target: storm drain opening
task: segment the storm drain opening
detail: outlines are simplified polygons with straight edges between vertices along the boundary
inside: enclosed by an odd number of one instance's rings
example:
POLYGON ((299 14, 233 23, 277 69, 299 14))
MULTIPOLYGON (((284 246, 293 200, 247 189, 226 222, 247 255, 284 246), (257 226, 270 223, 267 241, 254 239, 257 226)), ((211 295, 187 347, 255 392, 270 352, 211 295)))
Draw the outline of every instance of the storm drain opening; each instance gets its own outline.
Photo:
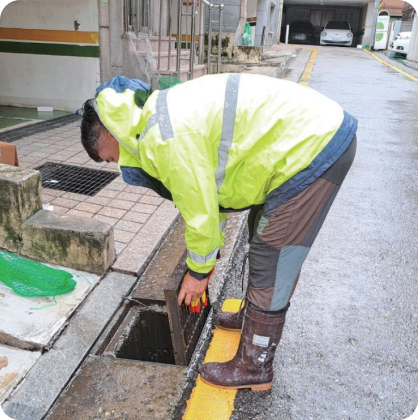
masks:
POLYGON ((186 258, 186 250, 184 238, 184 222, 180 220, 173 229, 140 279, 138 284, 131 294, 126 298, 129 302, 129 309, 115 332, 111 333, 105 340, 107 344, 99 350, 100 354, 112 355, 116 357, 145 361, 180 365, 187 366, 190 362, 210 311, 211 306, 208 298, 207 306, 201 305, 200 313, 192 312, 183 304, 180 308, 177 303, 177 299, 183 277, 187 271, 186 258))
POLYGON ((119 176, 119 173, 94 169, 88 168, 84 168, 77 166, 51 162, 47 162, 35 168, 35 169, 41 172, 42 178, 42 187, 90 196, 93 196, 119 176))
POLYGON ((115 357, 129 359, 161 363, 170 364, 175 364, 174 353, 171 338, 167 311, 157 305, 153 309, 144 311, 133 306, 129 311, 125 319, 119 328, 114 338, 108 347, 106 348, 105 353, 114 355, 115 357))

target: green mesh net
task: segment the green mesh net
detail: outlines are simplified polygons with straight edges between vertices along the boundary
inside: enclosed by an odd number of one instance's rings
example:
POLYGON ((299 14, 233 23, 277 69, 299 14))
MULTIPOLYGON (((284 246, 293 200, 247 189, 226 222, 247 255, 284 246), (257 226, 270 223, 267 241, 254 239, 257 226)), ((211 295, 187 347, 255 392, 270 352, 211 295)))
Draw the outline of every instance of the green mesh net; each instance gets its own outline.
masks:
POLYGON ((76 285, 76 281, 72 279, 72 274, 62 270, 52 268, 40 263, 35 262, 24 259, 8 252, 0 251, 0 281, 10 288, 16 293, 21 296, 28 297, 43 297, 61 295, 72 291, 76 285))

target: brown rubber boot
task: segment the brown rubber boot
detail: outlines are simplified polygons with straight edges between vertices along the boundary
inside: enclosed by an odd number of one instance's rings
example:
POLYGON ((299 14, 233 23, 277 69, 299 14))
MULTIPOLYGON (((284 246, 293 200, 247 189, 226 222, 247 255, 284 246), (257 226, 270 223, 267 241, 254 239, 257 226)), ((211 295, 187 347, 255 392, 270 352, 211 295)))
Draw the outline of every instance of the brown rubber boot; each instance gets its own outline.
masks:
POLYGON ((262 311, 249 303, 246 311, 244 325, 238 350, 236 355, 232 360, 225 363, 208 363, 201 366, 201 379, 207 384, 221 388, 234 389, 250 388, 254 391, 263 391, 271 389, 273 378, 273 362, 275 351, 281 337, 285 321, 286 313, 289 306, 280 311, 272 312, 262 311))
POLYGON ((238 312, 220 312, 216 315, 215 322, 215 326, 222 329, 230 331, 240 331, 243 323, 244 315, 245 310, 243 309, 238 312))

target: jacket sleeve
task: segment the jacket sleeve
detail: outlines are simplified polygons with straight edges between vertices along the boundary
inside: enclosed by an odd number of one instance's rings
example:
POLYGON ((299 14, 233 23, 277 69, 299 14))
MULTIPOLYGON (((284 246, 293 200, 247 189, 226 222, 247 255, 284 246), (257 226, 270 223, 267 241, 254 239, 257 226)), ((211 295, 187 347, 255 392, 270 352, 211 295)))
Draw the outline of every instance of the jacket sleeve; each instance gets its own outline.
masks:
MULTIPOLYGON (((187 264, 192 275, 197 278, 204 278, 210 271, 214 267, 221 243, 219 208, 214 166, 211 156, 210 150, 201 150, 207 147, 202 140, 195 143, 191 141, 185 141, 177 138, 166 141, 163 147, 160 147, 157 165, 160 179, 170 191, 174 202, 184 219, 186 228, 185 235, 187 250, 187 264)), ((227 218, 222 217, 222 221, 227 218)))

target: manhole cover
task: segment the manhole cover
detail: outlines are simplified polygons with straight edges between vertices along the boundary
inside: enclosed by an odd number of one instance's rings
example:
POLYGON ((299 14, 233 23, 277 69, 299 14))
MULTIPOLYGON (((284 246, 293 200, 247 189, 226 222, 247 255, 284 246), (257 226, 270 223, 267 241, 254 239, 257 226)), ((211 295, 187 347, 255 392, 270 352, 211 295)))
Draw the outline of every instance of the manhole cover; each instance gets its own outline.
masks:
POLYGON ((40 171, 42 175, 42 187, 80 194, 84 195, 93 196, 97 193, 117 177, 119 176, 119 173, 80 167, 77 166, 47 162, 35 169, 40 171))

